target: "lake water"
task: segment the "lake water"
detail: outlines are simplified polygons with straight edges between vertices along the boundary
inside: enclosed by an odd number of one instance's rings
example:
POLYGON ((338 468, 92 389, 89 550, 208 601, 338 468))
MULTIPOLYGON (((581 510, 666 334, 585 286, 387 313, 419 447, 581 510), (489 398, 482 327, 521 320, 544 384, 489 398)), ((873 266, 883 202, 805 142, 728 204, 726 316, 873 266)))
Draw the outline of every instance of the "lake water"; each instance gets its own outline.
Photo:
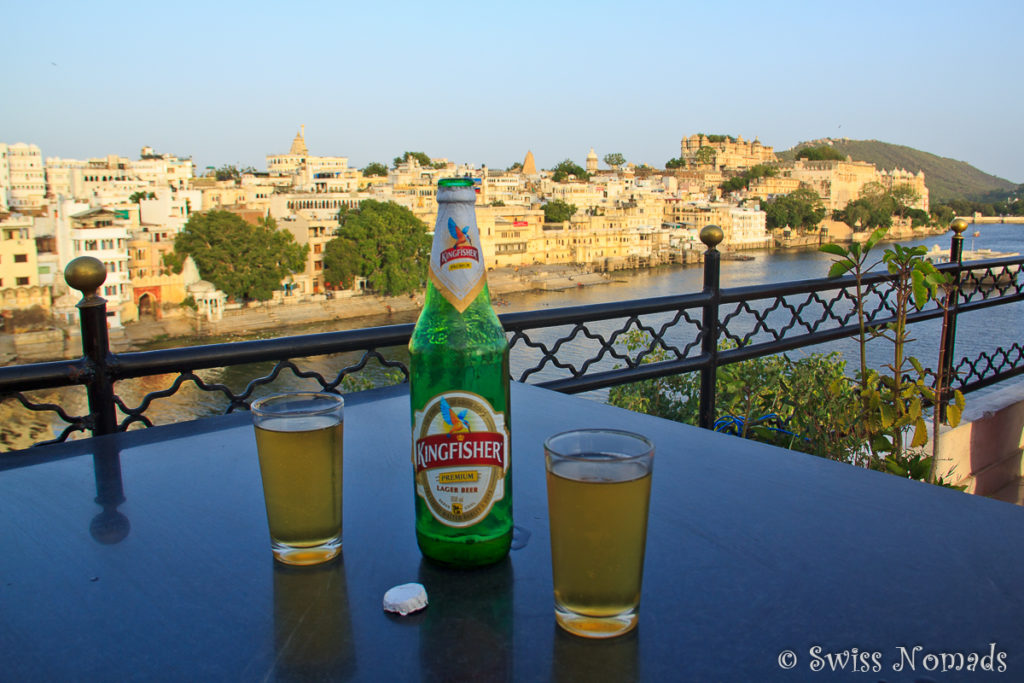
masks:
MULTIPOLYGON (((609 284, 551 292, 528 292, 502 296, 499 313, 564 307, 699 292, 703 285, 703 267, 698 265, 662 267, 643 271, 615 272, 609 284)), ((724 288, 826 277, 832 257, 813 250, 758 250, 744 253, 754 256, 754 261, 722 261, 721 281, 724 288)), ((1024 302, 960 316, 958 322, 957 357, 1021 342, 1024 328, 1024 302)), ((157 425, 223 413, 228 402, 220 392, 204 392, 188 381, 175 395, 154 401, 146 414, 157 425)), ((30 413, 9 399, 0 406, 0 418, 5 421, 0 433, 0 451, 21 448, 56 435, 65 425, 46 414, 30 413)), ((1004 252, 1024 252, 1024 225, 980 225, 968 229, 964 249, 984 248, 1004 252)), ((274 363, 244 365, 196 372, 203 382, 223 384, 239 394, 253 378, 269 374, 274 363)), ((147 393, 169 388, 176 376, 162 375, 117 383, 115 390, 129 406, 136 407, 147 393)), ((287 329, 283 333, 291 335, 415 321, 415 312, 287 329)), ((939 320, 912 326, 916 341, 912 350, 926 366, 936 366, 938 354, 939 320)), ((74 416, 88 412, 84 389, 73 388, 34 393, 36 401, 57 403, 74 416)), ((332 380, 339 370, 358 361, 358 353, 313 357, 297 363, 303 370, 317 371, 332 380)), ((257 395, 296 388, 317 388, 315 381, 299 379, 286 370, 275 382, 258 390, 257 395)), ((789 352, 794 357, 815 351, 838 350, 851 360, 857 357, 854 340, 840 340, 824 346, 789 352)), ((578 364, 600 347, 583 340, 576 348, 559 349, 559 359, 578 364)), ((538 355, 521 346, 512 349, 513 376, 538 362, 538 355)), ((949 233, 905 244, 949 247, 949 233)), ((566 375, 549 366, 528 380, 533 382, 566 375)), ((386 349, 385 356, 405 362, 408 358, 404 348, 386 349)), ((885 363, 884 348, 873 344, 871 363, 885 363)), ((384 373, 374 360, 365 376, 378 380, 384 373)), ((610 325, 594 324, 587 327, 608 334, 614 328, 610 325)), ((605 359, 599 367, 609 369, 615 365, 614 359, 605 359)), ((591 392, 588 397, 603 401, 604 392, 591 392)), ((646 324, 667 319, 663 316, 643 319, 646 324)), ((220 340, 196 339, 188 343, 209 343, 220 340)), ((181 340, 172 340, 170 344, 182 345, 181 340)), ((692 334, 683 329, 682 337, 692 334)))

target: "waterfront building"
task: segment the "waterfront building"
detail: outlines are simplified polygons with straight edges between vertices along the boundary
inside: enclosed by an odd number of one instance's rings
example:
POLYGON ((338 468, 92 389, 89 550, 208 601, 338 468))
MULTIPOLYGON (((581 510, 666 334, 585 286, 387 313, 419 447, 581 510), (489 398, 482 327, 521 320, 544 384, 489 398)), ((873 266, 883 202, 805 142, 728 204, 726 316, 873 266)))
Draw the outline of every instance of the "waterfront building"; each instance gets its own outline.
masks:
POLYGON ((45 174, 40 149, 34 144, 17 143, 13 144, 0 143, 0 211, 8 211, 32 214, 41 213, 44 204, 46 193, 45 174))
POLYGON ((673 198, 667 198, 664 203, 663 222, 670 224, 681 225, 698 232, 708 225, 717 225, 722 228, 724 235, 721 249, 748 249, 769 246, 771 241, 766 229, 766 213, 760 209, 744 208, 726 202, 689 201, 673 198))
POLYGON ((522 206, 498 206, 477 205, 476 212, 478 227, 483 243, 482 247, 485 266, 488 270, 495 267, 517 267, 544 262, 545 255, 536 252, 538 240, 542 238, 545 228, 543 211, 522 206))
POLYGON ((138 316, 134 303, 128 265, 129 259, 128 246, 131 239, 126 211, 117 212, 101 207, 94 207, 62 218, 57 224, 59 254, 63 262, 62 269, 74 258, 85 255, 95 257, 105 264, 107 272, 106 279, 99 294, 107 300, 107 316, 112 327, 120 327, 122 323, 134 320, 138 316), (69 249, 60 251, 62 243, 71 245, 69 249))
POLYGON ((828 160, 814 161, 801 159, 782 166, 780 175, 797 180, 814 190, 822 199, 829 212, 844 209, 849 202, 858 199, 864 186, 872 182, 879 182, 879 173, 873 164, 866 162, 828 160))
POLYGON ((913 173, 901 168, 890 170, 882 170, 879 174, 879 181, 886 190, 891 192, 895 188, 902 185, 908 186, 915 191, 918 197, 917 201, 913 203, 912 207, 928 213, 930 204, 929 192, 925 182, 925 177, 923 171, 913 173))
POLYGON ((173 242, 168 240, 158 241, 159 232, 151 232, 145 227, 132 231, 128 250, 129 258, 128 262, 129 278, 132 284, 132 300, 139 318, 162 319, 167 306, 181 304, 186 296, 185 288, 187 283, 184 273, 175 273, 164 264, 164 256, 173 250, 173 242))
POLYGON ((277 219, 278 228, 290 232, 297 243, 309 246, 304 271, 291 276, 284 292, 273 292, 276 299, 282 294, 288 296, 298 295, 303 296, 320 294, 328 288, 339 289, 339 283, 331 283, 330 288, 323 274, 324 266, 323 260, 325 245, 334 238, 338 227, 338 222, 335 210, 334 215, 326 215, 313 211, 300 210, 286 214, 277 219))

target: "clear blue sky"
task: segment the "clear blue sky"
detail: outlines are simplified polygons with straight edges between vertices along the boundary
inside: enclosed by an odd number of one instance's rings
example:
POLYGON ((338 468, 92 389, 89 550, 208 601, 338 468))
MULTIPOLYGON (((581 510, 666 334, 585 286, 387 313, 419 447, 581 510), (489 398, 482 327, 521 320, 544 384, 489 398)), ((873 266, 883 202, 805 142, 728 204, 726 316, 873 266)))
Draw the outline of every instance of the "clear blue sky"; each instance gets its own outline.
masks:
POLYGON ((969 3, 860 0, 845 10, 827 2, 532 2, 239 2, 7 2, 4 11, 4 38, 0 43, 0 141, 37 143, 45 156, 84 158, 114 153, 135 158, 143 145, 193 158, 200 167, 229 163, 264 168, 266 154, 284 153, 302 123, 311 154, 347 156, 353 166, 389 160, 407 150, 503 168, 533 152, 539 167, 548 168, 567 157, 581 164, 590 148, 658 166, 679 154, 679 138, 697 132, 739 134, 783 150, 802 140, 828 136, 883 140, 962 160, 1016 183, 1024 182, 1024 91, 1020 84, 1024 2, 981 0, 969 3))

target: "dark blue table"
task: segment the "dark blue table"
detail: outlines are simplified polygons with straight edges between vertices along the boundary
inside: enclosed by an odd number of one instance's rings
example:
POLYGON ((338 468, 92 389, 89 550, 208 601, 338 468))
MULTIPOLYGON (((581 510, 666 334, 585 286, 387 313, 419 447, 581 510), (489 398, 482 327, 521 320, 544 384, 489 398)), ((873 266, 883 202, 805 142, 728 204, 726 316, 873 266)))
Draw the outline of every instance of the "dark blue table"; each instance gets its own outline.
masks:
POLYGON ((308 678, 378 680, 833 680, 842 653, 857 653, 843 667, 849 680, 1024 680, 1024 509, 693 428, 528 386, 514 385, 512 414, 515 511, 521 546, 498 566, 472 572, 442 570, 422 561, 415 544, 407 393, 401 386, 349 396, 346 418, 344 559, 315 569, 276 566, 270 555, 252 427, 246 413, 30 450, 0 458, 0 680, 283 680, 308 678), (560 632, 553 619, 542 440, 555 431, 582 426, 618 427, 651 436, 657 447, 640 625, 635 632, 615 641, 590 642, 560 632), (391 585, 418 580, 426 585, 432 603, 425 612, 402 619, 381 612, 381 596, 391 585), (942 652, 1005 668, 1003 674, 945 670, 942 652))

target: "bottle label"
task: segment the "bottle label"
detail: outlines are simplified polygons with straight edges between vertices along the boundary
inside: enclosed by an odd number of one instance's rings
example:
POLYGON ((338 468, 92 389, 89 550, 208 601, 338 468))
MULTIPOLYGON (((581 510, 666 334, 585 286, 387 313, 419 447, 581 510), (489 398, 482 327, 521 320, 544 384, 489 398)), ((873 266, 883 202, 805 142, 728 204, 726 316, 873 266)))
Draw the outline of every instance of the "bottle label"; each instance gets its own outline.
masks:
POLYGON ((504 414, 494 410, 487 400, 473 392, 449 391, 438 395, 429 400, 423 410, 414 412, 413 443, 413 461, 417 495, 422 498, 433 515, 442 524, 453 527, 466 527, 480 522, 491 510, 495 502, 504 498, 504 480, 509 468, 509 439, 504 414))
POLYGON ((453 201, 439 202, 439 211, 432 247, 429 273, 431 281, 438 290, 461 314, 481 291, 485 282, 485 269, 473 204, 475 197, 472 188, 468 188, 469 201, 453 201))

